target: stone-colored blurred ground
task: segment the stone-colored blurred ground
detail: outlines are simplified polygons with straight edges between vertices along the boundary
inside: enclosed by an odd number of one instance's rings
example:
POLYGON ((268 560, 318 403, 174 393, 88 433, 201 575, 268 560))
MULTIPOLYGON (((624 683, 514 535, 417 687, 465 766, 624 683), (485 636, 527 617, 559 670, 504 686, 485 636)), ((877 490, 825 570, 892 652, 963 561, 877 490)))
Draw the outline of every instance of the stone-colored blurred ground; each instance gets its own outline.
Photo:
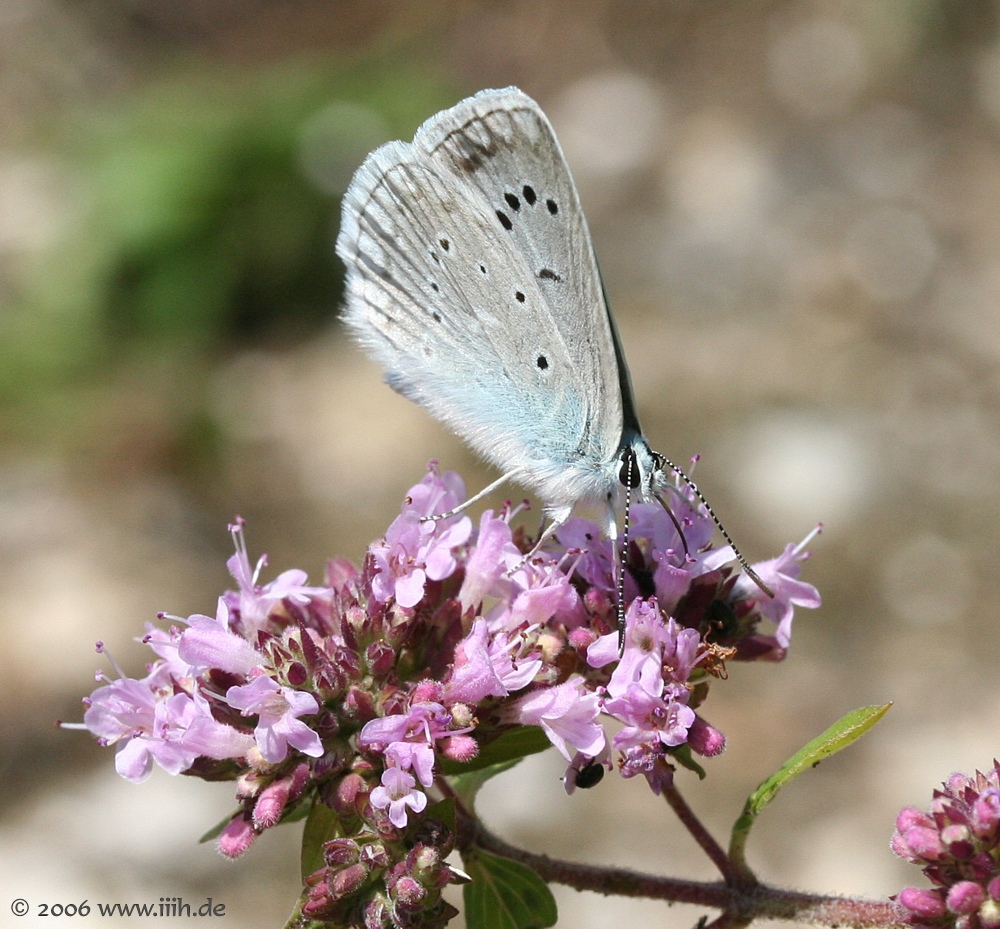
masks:
MULTIPOLYGON (((887 851, 897 808, 924 803, 948 772, 988 765, 998 751, 997 620, 988 592, 997 564, 1000 359, 1000 54, 996 3, 806 2, 544 3, 392 4, 121 1, 92 16, 50 0, 11 0, 0 14, 8 57, 0 82, 0 267, 12 272, 61 222, 44 152, 24 145, 30 120, 60 100, 118 94, 188 54, 244 66, 305 52, 347 57, 390 42, 465 93, 515 82, 538 99, 555 124, 580 187, 651 443, 678 462, 700 452, 699 482, 748 556, 760 560, 824 522, 806 573, 827 601, 821 611, 800 614, 786 664, 731 668, 730 680, 716 685, 706 714, 731 740, 704 784, 684 778, 688 798, 722 836, 745 795, 791 752, 851 707, 894 700, 890 717, 859 745, 795 783, 764 817, 749 849, 763 879, 802 889, 885 896, 916 880, 887 851)), ((263 838, 242 863, 228 865, 195 839, 231 809, 230 786, 159 777, 137 787, 115 777, 110 756, 84 735, 52 731, 53 718, 79 718, 79 697, 91 687, 97 637, 133 672, 145 654, 130 640, 156 612, 209 612, 227 580, 225 520, 155 469, 110 473, 55 451, 6 447, 0 453, 0 623, 7 657, 1 679, 4 788, 0 827, 0 906, 19 895, 34 903, 214 896, 231 914, 222 925, 264 929, 280 925, 296 892, 295 826, 263 838)), ((226 440, 226 468, 211 492, 219 512, 247 515, 252 552, 269 551, 273 572, 299 565, 317 577, 327 554, 359 555, 433 456, 465 473, 472 489, 490 478, 442 428, 380 384, 379 372, 332 328, 326 338, 228 359, 215 376, 209 404, 226 440)), ((486 819, 510 840, 554 854, 712 880, 712 870, 644 786, 609 778, 595 791, 564 797, 558 758, 534 758, 483 794, 486 819)), ((560 891, 561 925, 581 929, 609 924, 691 926, 700 912, 560 891)), ((120 924, 92 917, 72 926, 120 924)))

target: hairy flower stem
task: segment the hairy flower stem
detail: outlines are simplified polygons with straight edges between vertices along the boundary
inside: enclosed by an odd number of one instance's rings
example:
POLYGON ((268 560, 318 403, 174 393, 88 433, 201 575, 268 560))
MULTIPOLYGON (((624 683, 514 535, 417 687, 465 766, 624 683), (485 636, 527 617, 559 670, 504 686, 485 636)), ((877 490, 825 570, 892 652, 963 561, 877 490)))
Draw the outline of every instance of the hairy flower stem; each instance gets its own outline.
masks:
POLYGON ((478 822, 467 820, 459 824, 460 847, 475 845, 487 851, 522 862, 535 870, 544 880, 557 882, 578 889, 613 895, 659 899, 673 903, 685 903, 721 910, 721 915, 712 925, 719 927, 745 926, 757 918, 780 919, 830 927, 852 926, 861 929, 901 929, 904 925, 898 910, 891 903, 794 892, 759 884, 749 888, 728 885, 722 882, 700 882, 648 875, 625 869, 580 864, 561 860, 515 847, 494 835, 478 822))
POLYGON ((674 784, 663 787, 663 797, 693 838, 719 870, 727 885, 740 887, 749 891, 757 882, 753 874, 748 871, 741 873, 734 869, 726 853, 702 823, 681 795, 674 784))

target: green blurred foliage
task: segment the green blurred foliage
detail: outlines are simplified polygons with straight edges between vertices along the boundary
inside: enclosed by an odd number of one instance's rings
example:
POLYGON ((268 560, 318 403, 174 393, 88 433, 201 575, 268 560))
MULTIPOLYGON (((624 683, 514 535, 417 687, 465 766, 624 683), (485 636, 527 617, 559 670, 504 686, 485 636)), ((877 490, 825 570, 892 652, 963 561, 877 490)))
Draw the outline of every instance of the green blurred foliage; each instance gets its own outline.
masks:
POLYGON ((269 66, 254 72, 190 62, 170 75, 96 107, 66 111, 49 133, 48 152, 65 169, 74 201, 66 231, 55 245, 33 256, 14 282, 15 293, 0 315, 0 414, 6 439, 34 444, 94 447, 104 427, 153 422, 169 445, 205 435, 204 386, 214 361, 249 345, 283 346, 307 338, 332 320, 339 302, 342 270, 333 252, 340 193, 367 151, 388 138, 408 137, 421 119, 456 96, 438 80, 378 61, 336 69, 311 59, 269 66))

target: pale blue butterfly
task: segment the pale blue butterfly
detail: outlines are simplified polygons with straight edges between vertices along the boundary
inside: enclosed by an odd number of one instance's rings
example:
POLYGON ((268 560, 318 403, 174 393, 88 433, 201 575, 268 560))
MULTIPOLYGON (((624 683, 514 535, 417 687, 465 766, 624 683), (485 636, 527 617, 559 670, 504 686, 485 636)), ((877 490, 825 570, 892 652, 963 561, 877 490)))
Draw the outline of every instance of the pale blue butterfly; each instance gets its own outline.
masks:
MULTIPOLYGON (((668 470, 681 475, 715 519, 706 501, 682 471, 648 445, 637 419, 627 365, 605 295, 585 218, 563 153, 547 118, 535 102, 516 87, 485 90, 430 118, 418 129, 412 143, 390 142, 371 153, 356 173, 344 197, 337 252, 347 267, 345 322, 356 337, 385 368, 389 385, 439 418, 503 473, 500 478, 464 503, 463 509, 510 480, 536 491, 551 522, 537 544, 559 530, 580 501, 604 505, 608 537, 617 538, 617 507, 625 497, 626 531, 629 495, 668 507, 661 494, 673 486, 668 470)), ((741 565, 760 587, 767 589, 733 545, 741 565)))

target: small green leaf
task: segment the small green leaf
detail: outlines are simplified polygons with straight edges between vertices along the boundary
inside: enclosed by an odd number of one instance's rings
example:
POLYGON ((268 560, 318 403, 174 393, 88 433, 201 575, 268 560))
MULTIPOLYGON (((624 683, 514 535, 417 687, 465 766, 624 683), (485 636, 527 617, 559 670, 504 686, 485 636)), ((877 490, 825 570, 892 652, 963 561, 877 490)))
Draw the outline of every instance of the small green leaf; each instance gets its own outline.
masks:
POLYGON ((509 731, 486 745, 472 761, 462 764, 445 760, 442 765, 443 772, 448 775, 453 788, 467 808, 472 809, 476 795, 486 781, 512 768, 526 756, 543 751, 552 745, 539 727, 523 726, 509 731))
POLYGON ((519 862, 489 853, 477 848, 471 848, 463 854, 463 864, 473 881, 463 886, 466 926, 470 929, 544 929, 555 924, 558 915, 555 900, 547 884, 530 868, 519 862))
POLYGON ((863 707, 848 713, 798 751, 773 775, 762 783, 748 800, 748 809, 753 816, 757 816, 773 798, 780 788, 806 770, 852 744, 875 725, 887 712, 891 704, 881 706, 863 707))
POLYGON ((742 863, 745 845, 752 825, 758 815, 771 801, 780 789, 800 774, 853 743, 875 725, 885 714, 892 704, 879 706, 862 707, 848 713, 798 751, 774 774, 761 783, 747 799, 744 808, 733 829, 730 846, 730 857, 742 863))
POLYGON ((487 768, 483 768, 464 774, 456 775, 449 778, 453 789, 467 809, 471 811, 474 806, 475 798, 482 786, 490 779, 516 766, 523 759, 517 758, 487 768))
POLYGON ((525 756, 541 752, 552 746, 540 727, 534 726, 520 726, 505 733, 496 739, 482 747, 477 756, 470 761, 461 763, 447 760, 442 760, 441 769, 445 775, 459 775, 498 765, 509 760, 519 760, 525 756))
POLYGON ((707 775, 705 770, 701 765, 696 762, 692 756, 691 750, 689 744, 684 744, 672 750, 670 754, 678 765, 697 774, 700 780, 704 780, 707 775))
POLYGON ((300 869, 303 881, 324 865, 323 844, 343 834, 336 812, 316 798, 308 815, 303 832, 300 869))
POLYGON ((281 819, 281 824, 286 824, 296 822, 305 818, 311 811, 314 800, 313 796, 308 795, 294 805, 290 812, 287 808, 281 819))

